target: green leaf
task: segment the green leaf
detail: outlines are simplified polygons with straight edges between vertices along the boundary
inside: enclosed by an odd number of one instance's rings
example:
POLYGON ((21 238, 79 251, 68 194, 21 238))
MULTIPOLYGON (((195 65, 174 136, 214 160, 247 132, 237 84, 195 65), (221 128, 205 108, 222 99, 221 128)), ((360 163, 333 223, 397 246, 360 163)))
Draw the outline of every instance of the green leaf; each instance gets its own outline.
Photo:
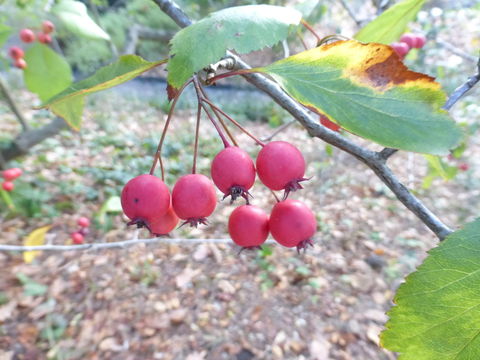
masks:
POLYGON ((110 40, 110 36, 88 16, 86 5, 81 2, 70 0, 62 0, 52 8, 52 13, 57 16, 68 30, 77 35, 91 39, 110 40))
POLYGON ((0 48, 5 43, 10 35, 12 30, 11 29, 9 26, 0 23, 0 48))
POLYGON ((23 71, 25 84, 30 91, 36 93, 43 102, 57 94, 69 86, 72 81, 72 73, 69 65, 62 56, 59 55, 46 45, 39 43, 35 43, 25 52, 25 59, 27 63, 27 68, 23 71))
POLYGON ((408 70, 389 46, 375 43, 363 44, 354 40, 337 42, 312 49, 276 62, 266 67, 253 69, 250 72, 262 72, 274 78, 287 93, 304 105, 320 114, 324 114, 343 128, 350 132, 388 147, 410 151, 440 155, 446 154, 462 140, 462 131, 441 107, 447 99, 439 84, 429 76, 408 70))
POLYGON ((19 281, 20 281, 24 288, 24 294, 27 296, 37 296, 45 294, 48 289, 48 287, 40 283, 36 282, 32 279, 26 275, 22 273, 17 273, 16 276, 19 281))
POLYGON ((430 169, 433 174, 440 177, 445 180, 449 180, 454 178, 456 176, 458 168, 455 166, 450 166, 443 161, 440 157, 436 156, 428 155, 424 155, 428 163, 430 169))
POLYGON ((417 14, 425 3, 425 0, 405 0, 396 4, 388 9, 360 30, 354 37, 356 39, 363 42, 375 42, 389 44, 398 40, 399 38, 405 31, 409 22, 414 20, 417 14))
POLYGON ((79 82, 73 84, 62 92, 50 99, 38 108, 48 108, 58 116, 64 118, 71 127, 78 130, 81 124, 85 96, 92 93, 110 88, 130 80, 151 69, 166 62, 165 60, 154 62, 149 62, 138 56, 132 55, 121 56, 116 62, 102 68, 90 77, 79 82))
POLYGON ((277 6, 263 5, 249 5, 229 8, 216 12, 194 24, 178 32, 171 41, 170 60, 168 64, 168 81, 173 87, 178 88, 196 72, 209 65, 221 59, 225 54, 227 50, 234 50, 238 53, 245 53, 271 46, 286 38, 291 25, 298 25, 301 19, 301 13, 294 9, 277 6))
POLYGON ((400 360, 469 360, 480 359, 480 218, 451 234, 436 248, 429 251, 429 255, 417 271, 408 276, 405 283, 401 285, 395 297, 395 305, 388 313, 390 318, 381 337, 382 346, 390 350, 400 352, 400 360))
POLYGON ((105 218, 107 213, 118 213, 122 212, 122 210, 121 201, 119 196, 111 196, 110 198, 106 200, 99 211, 97 215, 97 218, 100 224, 104 224, 106 219, 105 218))

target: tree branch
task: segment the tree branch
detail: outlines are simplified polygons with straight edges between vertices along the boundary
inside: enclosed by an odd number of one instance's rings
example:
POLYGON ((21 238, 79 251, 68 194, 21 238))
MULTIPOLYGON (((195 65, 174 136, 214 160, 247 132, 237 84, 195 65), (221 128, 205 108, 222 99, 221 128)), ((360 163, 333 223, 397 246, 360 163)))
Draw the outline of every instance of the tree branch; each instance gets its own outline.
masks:
POLYGON ((11 110, 15 115, 18 121, 22 127, 23 131, 25 131, 29 129, 28 125, 20 110, 18 108, 15 102, 11 96, 9 91, 2 78, 1 76, 0 79, 0 91, 3 95, 8 105, 11 110))
POLYGON ((454 91, 449 97, 446 103, 443 107, 446 110, 450 110, 453 105, 457 102, 470 90, 480 81, 480 57, 477 63, 477 72, 474 76, 469 77, 467 81, 456 89, 454 91))
MULTIPOLYGON (((440 240, 453 231, 442 222, 418 199, 403 185, 386 165, 385 152, 382 154, 366 149, 337 133, 320 125, 316 120, 312 118, 304 107, 299 104, 283 91, 278 84, 257 73, 241 75, 249 82, 269 95, 278 104, 285 109, 306 128, 310 135, 317 137, 332 145, 341 149, 350 154, 370 167, 375 173, 390 189, 401 202, 411 211, 430 229, 435 233, 440 240)), ((191 24, 191 20, 186 15, 172 0, 154 0, 156 4, 180 26, 185 27, 191 24)), ((229 52, 227 55, 235 59, 237 69, 246 69, 250 67, 238 57, 229 52)))

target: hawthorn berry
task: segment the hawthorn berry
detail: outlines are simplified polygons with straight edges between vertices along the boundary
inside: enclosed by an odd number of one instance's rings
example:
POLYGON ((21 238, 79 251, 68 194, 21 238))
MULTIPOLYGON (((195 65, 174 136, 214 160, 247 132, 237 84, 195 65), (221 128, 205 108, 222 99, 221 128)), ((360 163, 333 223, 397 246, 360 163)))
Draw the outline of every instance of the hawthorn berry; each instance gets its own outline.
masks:
POLYGON ((90 220, 86 217, 81 217, 77 220, 77 224, 81 227, 84 228, 88 228, 90 225, 90 220))
POLYGON ((284 198, 286 198, 290 192, 299 189, 303 189, 299 182, 309 180, 304 177, 306 164, 302 154, 295 146, 287 142, 281 141, 274 141, 267 144, 262 148, 257 157, 256 164, 257 172, 260 179, 264 185, 273 190, 285 190, 284 198))
POLYGON ((52 33, 55 29, 55 25, 51 22, 47 20, 44 20, 42 24, 42 29, 43 33, 48 34, 52 33))
POLYGON ((39 42, 44 44, 48 44, 52 42, 52 39, 50 35, 45 33, 39 33, 37 36, 39 42))
POLYGON ((143 174, 129 180, 122 190, 121 199, 122 208, 126 216, 132 220, 128 225, 136 224, 139 227, 145 227, 149 228, 150 220, 153 218, 162 216, 167 212, 171 201, 169 189, 162 180, 155 176, 147 174, 143 174))
POLYGON ((26 43, 30 43, 34 41, 35 40, 35 36, 34 32, 31 29, 25 28, 21 30, 19 34, 21 40, 26 43))
POLYGON ((426 37, 424 35, 420 34, 415 34, 414 37, 414 43, 412 47, 420 49, 421 48, 425 45, 426 41, 426 37))
POLYGON ((179 221, 178 217, 175 213, 172 206, 170 206, 166 214, 159 217, 155 218, 150 221, 150 231, 153 235, 157 236, 161 235, 165 235, 172 231, 177 225, 179 221))
POLYGON ((417 40, 416 39, 416 35, 411 33, 406 33, 401 36, 399 41, 407 44, 409 48, 409 49, 414 48, 417 40))
POLYGON ((253 185, 255 181, 255 167, 253 161, 246 151, 234 146, 229 146, 218 153, 212 161, 211 170, 212 179, 217 188, 225 194, 223 198, 224 199, 230 195, 232 203, 237 197, 242 196, 248 202, 248 191, 253 185))
POLYGON ((19 168, 9 168, 11 169, 4 170, 2 173, 2 177, 7 181, 11 181, 15 179, 20 176, 21 176, 22 172, 23 171, 19 168))
POLYGON ((71 238, 74 244, 83 244, 84 242, 84 237, 81 233, 77 232, 71 234, 71 238))
POLYGON ((402 59, 406 56, 410 49, 409 45, 407 43, 403 42, 395 42, 390 45, 398 56, 402 59))
POLYGON ((5 191, 9 192, 13 191, 13 190, 15 186, 13 182, 9 181, 5 181, 2 183, 2 187, 5 191))
POLYGON ((276 203, 271 212, 269 223, 270 231, 273 237, 277 242, 286 247, 297 247, 298 252, 301 248, 305 248, 309 245, 313 246, 312 237, 315 234, 317 225, 315 216, 308 206, 302 202, 297 200, 288 199, 283 201, 276 203))
POLYGON ((233 241, 238 245, 244 248, 257 248, 264 243, 268 236, 269 232, 269 216, 261 209, 252 205, 243 205, 236 208, 230 215, 228 223, 228 231, 233 241))
POLYGON ((23 58, 18 58, 20 59, 15 59, 14 64, 14 66, 18 68, 23 70, 24 69, 27 67, 27 63, 26 62, 23 58))
POLYGON ((204 175, 200 174, 189 174, 178 179, 172 191, 172 203, 173 209, 179 218, 185 220, 184 224, 188 223, 192 226, 198 226, 199 223, 203 224, 207 224, 206 218, 214 212, 216 205, 216 195, 214 185, 210 179, 204 175))
POLYGON ((320 116, 320 124, 328 128, 333 131, 340 132, 338 131, 342 128, 339 125, 333 122, 326 116, 322 114, 320 116))
POLYGON ((16 60, 24 57, 24 51, 20 48, 16 46, 12 46, 9 50, 9 54, 12 59, 16 60))
POLYGON ((458 165, 458 169, 462 171, 467 171, 469 168, 469 164, 465 163, 461 163, 458 165))

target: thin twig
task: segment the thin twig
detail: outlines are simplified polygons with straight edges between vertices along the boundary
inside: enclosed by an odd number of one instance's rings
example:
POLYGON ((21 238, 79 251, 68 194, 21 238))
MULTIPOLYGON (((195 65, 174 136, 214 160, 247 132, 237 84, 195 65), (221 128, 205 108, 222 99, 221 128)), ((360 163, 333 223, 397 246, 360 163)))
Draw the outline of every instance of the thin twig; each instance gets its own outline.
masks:
POLYGON ((294 119, 280 126, 270 135, 261 139, 261 141, 265 142, 269 142, 270 141, 276 136, 288 128, 293 124, 297 122, 298 121, 294 119))
POLYGON ((196 126, 195 131, 194 150, 193 161, 192 170, 192 174, 196 174, 196 167, 198 151, 199 133, 200 126, 201 114, 202 107, 200 101, 198 104, 197 111, 196 126))
POLYGON ((350 7, 345 1, 346 0, 340 0, 340 2, 343 7, 351 18, 356 23, 357 27, 360 27, 362 24, 363 23, 359 20, 357 18, 355 14, 350 7))
POLYGON ((30 130, 29 129, 29 127, 26 121, 21 112, 17 106, 15 102, 11 96, 7 86, 6 85, 2 77, 0 75, 0 91, 3 95, 8 105, 11 110, 15 115, 23 130, 24 131, 30 130))
POLYGON ((449 97, 446 103, 442 108, 446 110, 450 110, 456 102, 457 102, 470 90, 480 81, 480 57, 477 63, 477 73, 469 78, 466 82, 454 90, 454 91, 449 97))

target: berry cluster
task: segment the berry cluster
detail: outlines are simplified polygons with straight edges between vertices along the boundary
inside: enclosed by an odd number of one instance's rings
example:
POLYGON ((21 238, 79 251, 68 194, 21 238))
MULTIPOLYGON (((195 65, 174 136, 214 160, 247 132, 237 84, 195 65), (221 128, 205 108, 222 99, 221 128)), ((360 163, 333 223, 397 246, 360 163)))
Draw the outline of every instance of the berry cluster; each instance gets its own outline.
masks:
POLYGON ((422 34, 418 34, 406 33, 401 36, 399 42, 395 42, 390 45, 393 49, 398 55, 402 59, 406 58, 405 57, 412 48, 420 49, 425 45, 426 41, 426 37, 422 34))
POLYGON ((2 172, 2 176, 4 180, 2 183, 2 189, 9 192, 13 191, 13 190, 15 186, 13 181, 17 178, 22 175, 23 171, 19 168, 12 168, 5 170, 2 172))
POLYGON ((131 179, 122 190, 121 201, 124 213, 131 220, 129 224, 147 228, 153 235, 164 235, 173 230, 181 218, 185 223, 195 227, 199 224, 207 224, 207 217, 215 211, 217 200, 215 186, 224 194, 223 199, 230 197, 232 202, 239 197, 243 197, 247 203, 237 208, 231 213, 228 224, 228 229, 233 242, 244 248, 257 248, 264 243, 270 233, 277 242, 287 247, 305 248, 313 243, 311 239, 316 230, 316 219, 312 211, 303 203, 297 200, 287 199, 289 193, 302 188, 301 182, 307 180, 304 176, 306 164, 302 154, 293 144, 282 141, 274 141, 264 145, 256 158, 256 165, 247 152, 236 146, 228 145, 213 158, 211 169, 212 181, 205 175, 193 173, 180 177, 174 185, 171 195, 168 188, 162 180, 152 175, 144 174, 131 179), (283 201, 278 201, 273 208, 270 216, 261 209, 249 203, 250 191, 255 181, 256 173, 264 185, 272 190, 284 190, 283 201))
POLYGON ((80 228, 75 232, 71 234, 71 238, 73 243, 76 244, 83 244, 84 242, 84 237, 88 232, 90 224, 90 220, 86 217, 80 217, 77 221, 77 223, 80 228))
MULTIPOLYGON (((52 42, 51 33, 56 29, 53 23, 47 20, 42 23, 42 32, 38 33, 36 37, 35 33, 31 29, 27 28, 22 29, 19 34, 20 39, 25 43, 33 43, 37 38, 40 43, 48 44, 52 42)), ((16 46, 12 46, 9 50, 9 54, 14 62, 14 66, 21 69, 24 69, 28 66, 24 58, 24 52, 21 48, 16 46)))

